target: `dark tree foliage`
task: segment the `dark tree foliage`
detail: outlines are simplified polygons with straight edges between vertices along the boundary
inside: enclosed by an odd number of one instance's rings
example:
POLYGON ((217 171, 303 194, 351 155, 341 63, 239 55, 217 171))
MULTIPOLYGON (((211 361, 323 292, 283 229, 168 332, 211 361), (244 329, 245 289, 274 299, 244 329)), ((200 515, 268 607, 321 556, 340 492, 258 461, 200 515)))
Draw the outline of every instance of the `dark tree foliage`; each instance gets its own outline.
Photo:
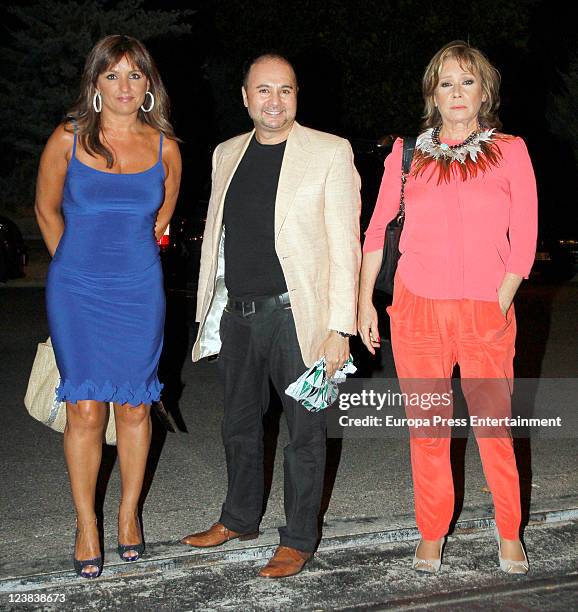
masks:
POLYGON ((551 94, 547 117, 553 133, 572 146, 574 153, 575 159, 578 160, 578 52, 569 65, 569 69, 567 74, 561 74, 562 85, 558 91, 551 94))
POLYGON ((418 129, 422 110, 420 77, 434 51, 453 39, 464 39, 484 50, 493 61, 497 55, 503 58, 503 49, 508 49, 508 62, 524 61, 528 47, 530 11, 536 0, 487 0, 483 3, 448 0, 443 3, 426 3, 419 0, 361 0, 354 2, 339 0, 294 0, 290 3, 267 0, 223 0, 217 2, 216 17, 220 40, 219 51, 209 64, 210 77, 214 87, 219 120, 225 134, 237 132, 244 116, 242 108, 232 112, 229 100, 239 98, 239 73, 243 59, 263 49, 273 48, 286 52, 295 60, 301 85, 301 110, 310 123, 320 127, 360 136, 375 137, 388 132, 409 132, 418 129))
POLYGON ((106 35, 121 33, 134 36, 146 42, 156 38, 173 38, 189 33, 191 28, 185 21, 193 12, 186 10, 144 10, 142 0, 129 0, 111 3, 100 0, 68 1, 45 0, 27 5, 15 5, 8 8, 12 24, 9 28, 7 42, 0 50, 1 65, 11 67, 0 74, 0 106, 3 110, 3 120, 0 130, 5 170, 8 165, 8 173, 0 179, 4 208, 28 207, 32 204, 36 169, 43 145, 78 94, 79 82, 86 56, 96 41, 106 35))
POLYGON ((299 0, 282 3, 275 0, 220 0, 205 3, 214 9, 216 33, 206 70, 214 95, 214 113, 221 140, 251 127, 240 99, 241 66, 244 60, 263 50, 274 49, 287 54, 296 66, 300 86, 298 119, 305 125, 355 138, 375 139, 387 134, 417 133, 422 117, 421 75, 436 50, 451 40, 464 39, 485 53, 502 74, 500 115, 506 132, 523 136, 529 147, 538 180, 540 203, 540 227, 543 235, 576 235, 578 229, 574 210, 578 132, 576 128, 576 63, 576 30, 571 5, 560 0, 446 0, 442 3, 417 0, 299 0))
POLYGON ((185 141, 182 147, 187 169, 181 190, 186 206, 205 196, 210 186, 208 167, 212 145, 252 127, 241 99, 241 68, 246 59, 267 49, 285 53, 295 64, 300 86, 298 118, 305 125, 355 138, 375 139, 390 133, 417 133, 422 115, 421 74, 432 55, 446 42, 462 38, 485 52, 503 75, 501 116, 506 131, 523 136, 530 149, 540 186, 542 225, 555 234, 577 226, 572 217, 574 195, 569 197, 569 181, 559 181, 559 176, 575 176, 578 130, 576 126, 576 32, 570 4, 560 0, 447 0, 435 3, 418 0, 128 0, 23 0, 26 4, 12 7, 4 21, 8 36, 0 55, 5 69, 0 76, 0 104, 4 115, 0 133, 3 160, 0 187, 4 196, 0 207, 31 206, 38 156, 45 141, 75 97, 84 59, 93 43, 107 33, 128 33, 146 41, 158 63, 172 100, 177 134, 185 141), (178 8, 191 5, 197 10, 194 20, 188 18, 193 11, 178 8), (547 220, 544 211, 556 210, 547 220))

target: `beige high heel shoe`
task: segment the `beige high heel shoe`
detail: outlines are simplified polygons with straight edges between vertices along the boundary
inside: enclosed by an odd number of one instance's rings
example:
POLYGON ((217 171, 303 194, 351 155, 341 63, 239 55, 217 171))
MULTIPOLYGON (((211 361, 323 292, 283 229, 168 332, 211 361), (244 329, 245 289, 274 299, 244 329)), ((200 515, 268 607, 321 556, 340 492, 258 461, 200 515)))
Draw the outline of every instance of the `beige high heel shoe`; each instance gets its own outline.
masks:
POLYGON ((443 550, 446 539, 445 535, 439 541, 439 558, 435 559, 422 559, 417 557, 417 551, 421 542, 421 539, 416 548, 412 565, 413 569, 419 572, 430 573, 437 573, 441 567, 443 550))
POLYGON ((529 569, 529 564, 523 544, 520 542, 524 556, 524 560, 511 560, 502 558, 501 553, 501 542, 499 533, 497 527, 494 528, 495 535, 498 545, 498 552, 500 568, 503 572, 510 574, 524 575, 528 573, 529 569))

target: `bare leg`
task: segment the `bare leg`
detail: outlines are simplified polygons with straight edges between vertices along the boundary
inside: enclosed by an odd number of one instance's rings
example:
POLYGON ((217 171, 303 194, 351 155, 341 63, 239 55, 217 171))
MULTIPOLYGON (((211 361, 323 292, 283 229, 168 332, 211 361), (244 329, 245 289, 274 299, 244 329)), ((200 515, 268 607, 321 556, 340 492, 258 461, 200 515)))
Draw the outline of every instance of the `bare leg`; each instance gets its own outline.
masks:
POLYGON ((525 558, 523 549, 520 540, 506 540, 500 537, 501 545, 501 550, 502 558, 510 560, 519 561, 524 561, 525 558))
POLYGON ((431 560, 440 558, 440 540, 423 540, 422 538, 417 549, 416 556, 420 559, 431 560))
MULTIPOLYGON (((64 434, 64 451, 68 469, 74 506, 76 511, 78 533, 74 557, 79 560, 91 559, 101 555, 95 510, 95 492, 98 473, 101 461, 103 436, 109 413, 108 406, 101 402, 86 399, 75 404, 67 403, 67 422, 64 434)), ((90 573, 98 570, 95 566, 86 566, 85 571, 90 573)))
MULTIPOLYGON (((137 544, 141 542, 141 535, 138 522, 138 504, 142 488, 150 444, 151 436, 150 406, 142 404, 137 407, 127 404, 119 405, 115 404, 115 413, 117 437, 117 444, 120 469, 122 490, 118 521, 118 542, 124 545, 137 544)), ((127 559, 137 556, 136 551, 128 551, 124 555, 127 559)))

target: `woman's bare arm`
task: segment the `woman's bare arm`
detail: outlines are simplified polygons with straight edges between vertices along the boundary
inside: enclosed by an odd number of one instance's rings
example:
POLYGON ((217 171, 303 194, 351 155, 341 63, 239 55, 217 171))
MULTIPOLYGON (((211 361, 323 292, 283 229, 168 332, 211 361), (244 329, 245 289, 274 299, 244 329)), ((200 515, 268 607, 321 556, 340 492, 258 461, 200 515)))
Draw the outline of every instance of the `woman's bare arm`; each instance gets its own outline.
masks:
POLYGON ((362 341, 370 353, 375 354, 375 348, 380 347, 380 342, 378 326, 378 317, 377 312, 373 304, 373 293, 376 280, 380 270, 383 257, 383 249, 364 253, 361 267, 359 293, 358 306, 358 330, 362 341))
POLYGON ((73 134, 65 130, 61 124, 51 135, 43 151, 40 161, 36 187, 35 210, 37 221, 47 248, 51 256, 53 256, 64 231, 64 220, 61 210, 62 196, 69 158, 73 143, 73 134))
POLYGON ((163 153, 163 163, 165 166, 166 175, 165 182, 165 198, 161 207, 158 212, 155 227, 155 236, 158 241, 164 233, 174 212, 179 192, 181 176, 181 158, 179 148, 177 142, 168 138, 164 140, 163 153))

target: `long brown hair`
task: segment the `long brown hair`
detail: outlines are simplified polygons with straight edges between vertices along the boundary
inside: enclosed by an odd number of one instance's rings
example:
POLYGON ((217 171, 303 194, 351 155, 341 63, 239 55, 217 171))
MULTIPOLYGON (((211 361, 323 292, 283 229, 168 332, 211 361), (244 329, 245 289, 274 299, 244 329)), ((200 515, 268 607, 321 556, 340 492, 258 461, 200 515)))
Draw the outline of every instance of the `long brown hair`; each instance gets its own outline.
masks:
MULTIPOLYGON (((149 83, 149 90, 155 98, 154 108, 146 114, 139 108, 138 119, 164 134, 168 138, 178 140, 169 119, 170 102, 155 63, 145 46, 137 39, 123 35, 110 35, 97 42, 87 57, 81 81, 79 96, 66 116, 66 122, 73 124, 83 148, 91 155, 95 157, 99 155, 106 159, 108 168, 112 167, 114 161, 112 152, 102 142, 100 137, 101 125, 100 114, 93 109, 93 99, 97 90, 96 83, 99 76, 116 64, 124 57, 144 74, 149 83)), ((68 125, 66 129, 72 129, 68 125)))
MULTIPOLYGON (((460 40, 456 40, 445 45, 433 56, 425 70, 422 81, 422 91, 425 104, 422 127, 426 129, 438 127, 442 124, 442 118, 434 100, 435 91, 439 83, 441 71, 445 60, 454 59, 465 69, 479 77, 484 97, 478 115, 478 124, 484 128, 500 129, 502 124, 498 116, 498 110, 500 103, 499 91, 501 79, 500 74, 481 51, 460 40)), ((442 181, 448 182, 453 172, 459 174, 463 180, 477 176, 478 171, 485 172, 500 162, 502 156, 497 141, 511 138, 505 134, 493 133, 491 141, 480 143, 481 150, 475 163, 468 155, 464 163, 454 162, 444 158, 436 162, 419 150, 415 151, 412 172, 414 176, 422 175, 432 163, 436 164, 439 185, 442 181)))

